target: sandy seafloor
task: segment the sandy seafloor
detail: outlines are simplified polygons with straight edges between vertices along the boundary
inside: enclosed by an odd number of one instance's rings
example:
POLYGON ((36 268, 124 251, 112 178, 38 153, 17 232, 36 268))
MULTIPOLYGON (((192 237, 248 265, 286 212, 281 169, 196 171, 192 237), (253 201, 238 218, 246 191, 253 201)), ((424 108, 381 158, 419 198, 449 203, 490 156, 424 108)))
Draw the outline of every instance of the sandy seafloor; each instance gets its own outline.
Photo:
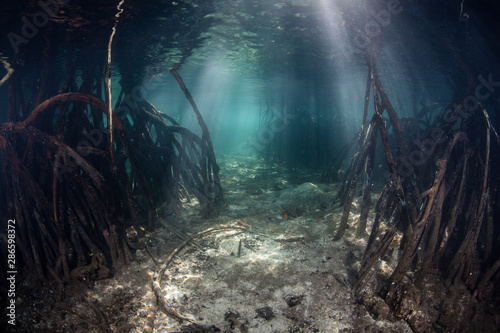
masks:
MULTIPOLYGON (((354 238, 354 228, 349 228, 344 240, 334 241, 333 235, 342 213, 337 197, 339 184, 321 184, 319 177, 280 166, 266 164, 261 158, 231 155, 219 158, 220 172, 226 205, 216 218, 204 219, 200 216, 198 202, 185 202, 179 214, 173 214, 161 209, 157 229, 147 234, 143 240, 159 266, 182 241, 167 225, 173 226, 189 235, 202 231, 215 225, 242 224, 249 227, 250 231, 230 230, 214 232, 195 240, 200 247, 187 245, 176 255, 163 276, 161 288, 166 301, 179 314, 220 332, 332 332, 412 332, 404 321, 376 320, 356 302, 350 285, 359 267, 367 236, 363 239, 354 238), (288 210, 288 219, 283 218, 283 209, 288 210)), ((63 299, 58 292, 44 288, 27 299, 18 320, 29 320, 31 329, 55 332, 142 332, 154 297, 151 286, 151 279, 157 267, 146 250, 137 250, 133 263, 116 269, 112 278, 97 281, 90 289, 83 284, 68 288, 63 299)), ((154 332, 201 332, 185 321, 181 323, 157 309, 154 322, 154 332)), ((390 274, 391 263, 382 261, 377 268, 379 275, 390 274)), ((359 214, 358 205, 355 201, 350 221, 354 221, 359 214)))

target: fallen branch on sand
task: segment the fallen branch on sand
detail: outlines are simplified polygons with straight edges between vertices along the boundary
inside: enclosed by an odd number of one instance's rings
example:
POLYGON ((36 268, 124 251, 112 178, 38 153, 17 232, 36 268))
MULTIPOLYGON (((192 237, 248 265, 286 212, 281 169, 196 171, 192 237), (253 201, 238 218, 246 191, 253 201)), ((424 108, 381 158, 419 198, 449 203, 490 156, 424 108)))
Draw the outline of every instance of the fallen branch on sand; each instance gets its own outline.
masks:
POLYGON ((159 309, 167 315, 180 323, 187 321, 196 326, 197 329, 201 332, 212 332, 212 328, 198 323, 193 319, 189 318, 178 313, 166 300, 163 294, 161 286, 162 279, 167 268, 176 254, 177 254, 190 242, 197 238, 199 238, 211 233, 226 230, 240 230, 247 231, 251 228, 238 222, 237 222, 233 224, 223 225, 218 225, 195 234, 187 238, 177 246, 165 260, 161 267, 156 269, 151 281, 151 287, 154 294, 151 304, 149 308, 145 326, 144 327, 143 332, 153 332, 155 319, 157 310, 159 309))

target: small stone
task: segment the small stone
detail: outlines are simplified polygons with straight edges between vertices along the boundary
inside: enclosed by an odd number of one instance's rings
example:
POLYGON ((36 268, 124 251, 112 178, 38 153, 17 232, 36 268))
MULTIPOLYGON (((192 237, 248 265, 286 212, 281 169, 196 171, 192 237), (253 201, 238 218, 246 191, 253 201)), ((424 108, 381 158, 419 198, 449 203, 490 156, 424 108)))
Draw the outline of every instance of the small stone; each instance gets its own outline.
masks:
POLYGON ((291 295, 288 295, 284 297, 285 301, 289 307, 293 307, 297 305, 301 304, 302 301, 304 297, 304 295, 295 296, 291 295))
POLYGON ((246 189, 246 193, 250 195, 260 195, 264 193, 262 189, 258 186, 254 184, 249 184, 246 189))
POLYGON ((239 322, 240 313, 236 311, 234 312, 230 310, 224 314, 224 320, 228 322, 229 322, 231 330, 238 326, 239 322))
POLYGON ((275 316, 271 307, 267 306, 265 307, 259 308, 255 310, 257 313, 256 319, 257 317, 261 317, 267 320, 269 320, 275 316))
POLYGON ((240 317, 240 313, 236 311, 232 312, 234 311, 228 310, 224 315, 224 319, 227 320, 233 320, 240 317))

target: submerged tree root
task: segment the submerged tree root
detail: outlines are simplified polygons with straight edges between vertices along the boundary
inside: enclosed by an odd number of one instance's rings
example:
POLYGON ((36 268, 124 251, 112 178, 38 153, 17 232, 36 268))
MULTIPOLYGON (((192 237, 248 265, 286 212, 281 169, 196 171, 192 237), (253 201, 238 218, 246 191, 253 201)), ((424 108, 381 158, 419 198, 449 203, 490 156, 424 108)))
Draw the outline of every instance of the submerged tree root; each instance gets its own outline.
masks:
MULTIPOLYGON (((353 285, 360 300, 365 299, 371 273, 377 263, 383 258, 396 235, 401 236, 400 255, 390 277, 385 280, 382 289, 371 291, 379 294, 396 316, 408 320, 416 331, 423 332, 434 323, 423 317, 411 317, 409 312, 401 311, 410 301, 401 295, 417 290, 409 288, 408 279, 418 288, 423 288, 429 276, 439 272, 440 282, 432 282, 435 287, 446 291, 461 285, 469 290, 471 300, 495 303, 493 291, 500 292, 500 262, 491 254, 500 249, 497 236, 500 228, 493 223, 493 211, 498 212, 498 206, 493 206, 491 192, 499 183, 498 176, 493 176, 490 171, 492 160, 491 136, 497 144, 496 151, 500 146, 500 141, 486 111, 483 107, 462 123, 460 128, 454 135, 450 135, 452 126, 441 119, 441 136, 432 138, 432 146, 426 146, 427 151, 431 151, 425 165, 418 168, 408 167, 409 155, 404 135, 405 131, 391 105, 376 72, 373 56, 369 68, 373 91, 375 110, 372 120, 367 128, 363 122, 359 137, 359 149, 352 159, 345 176, 339 196, 343 203, 344 211, 334 239, 341 239, 346 232, 353 199, 358 187, 363 189, 361 215, 356 227, 358 237, 364 234, 370 201, 372 162, 376 152, 376 136, 380 134, 389 173, 388 180, 375 206, 375 217, 360 269, 353 285), (387 128, 381 115, 386 109, 393 129, 392 134, 397 150, 394 160, 387 128), (428 169, 432 173, 423 173, 428 169), (420 194, 420 189, 427 189, 420 194)), ((419 304, 414 304, 414 311, 418 311, 419 304)), ((461 317, 465 326, 468 317, 461 317)))
POLYGON ((159 309, 167 315, 181 324, 185 321, 190 323, 201 332, 213 332, 212 327, 211 327, 197 323, 194 319, 189 318, 180 314, 166 301, 162 291, 161 285, 163 277, 167 268, 176 254, 184 248, 189 243, 195 239, 200 238, 210 233, 226 230, 237 230, 248 231, 250 227, 237 222, 233 224, 223 225, 218 225, 188 237, 176 247, 161 266, 156 269, 152 277, 151 284, 151 288, 154 295, 149 308, 146 323, 143 329, 143 332, 153 332, 156 313, 159 309))
MULTIPOLYGON (((112 270, 132 261, 134 246, 127 237, 127 230, 133 227, 139 238, 147 231, 155 228, 159 208, 165 206, 178 214, 182 202, 195 197, 199 201, 201 216, 213 217, 224 203, 217 164, 210 135, 199 110, 177 71, 180 64, 171 70, 193 108, 201 129, 201 136, 183 127, 171 117, 160 112, 137 91, 145 88, 142 83, 146 78, 146 69, 139 64, 120 63, 119 51, 114 47, 121 42, 119 28, 127 14, 126 1, 120 1, 115 18, 101 23, 111 29, 109 37, 96 42, 108 52, 94 52, 83 45, 67 45, 71 32, 61 39, 55 28, 42 40, 43 44, 33 43, 9 63, 3 56, 0 60, 7 73, 0 81, 0 86, 7 95, 7 122, 0 124, 0 214, 16 222, 16 269, 19 274, 17 283, 31 289, 43 285, 55 286, 63 293, 67 285, 79 280, 91 288, 96 280, 110 276, 112 270)), ((1 261, 0 276, 6 279, 7 261, 1 261)), ((7 253, 4 241, 0 253, 7 253)))
MULTIPOLYGON (((102 124, 109 108, 102 100, 92 95, 71 92, 57 95, 41 103, 22 121, 0 124, 0 147, 2 167, 2 197, 7 197, 12 204, 7 215, 15 218, 18 226, 17 240, 20 256, 18 269, 28 275, 36 276, 35 280, 44 281, 54 279, 65 284, 71 282, 70 271, 89 264, 93 256, 101 258, 105 267, 118 266, 131 261, 131 255, 124 231, 131 224, 141 234, 143 224, 153 230, 157 216, 157 207, 170 204, 176 211, 183 197, 192 193, 200 200, 203 216, 215 215, 216 203, 223 200, 215 159, 209 137, 201 138, 176 123, 169 125, 160 117, 147 111, 159 112, 146 102, 124 116, 117 112, 113 113, 113 127, 117 134, 112 157, 109 151, 110 128, 102 124), (66 117, 69 110, 73 116, 66 117), (51 126, 43 126, 49 122, 51 126)), ((125 103, 123 97, 118 105, 125 103)))

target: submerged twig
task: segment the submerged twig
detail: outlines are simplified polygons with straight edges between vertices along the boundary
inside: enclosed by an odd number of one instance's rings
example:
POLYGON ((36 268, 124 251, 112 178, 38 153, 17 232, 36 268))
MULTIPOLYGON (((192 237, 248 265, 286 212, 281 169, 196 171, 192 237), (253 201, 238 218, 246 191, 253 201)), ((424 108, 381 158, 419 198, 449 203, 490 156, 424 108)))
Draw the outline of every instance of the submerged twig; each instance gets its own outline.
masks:
MULTIPOLYGON (((112 62, 112 46, 113 40, 116 30, 118 24, 118 20, 123 10, 121 7, 125 0, 121 0, 117 7, 117 12, 115 16, 115 22, 109 39, 107 51, 108 51, 107 58, 107 98, 108 106, 107 111, 109 128, 110 142, 109 152, 111 155, 112 162, 115 160, 114 151, 113 120, 112 91, 111 64, 112 62)), ((115 163, 113 163, 113 167, 115 167, 115 163)))
POLYGON ((193 98, 178 72, 177 71, 184 61, 185 57, 182 57, 180 61, 174 65, 170 71, 178 83, 181 89, 190 103, 194 112, 195 112, 197 119, 202 131, 202 140, 206 142, 206 151, 202 145, 202 161, 200 164, 203 176, 208 173, 208 183, 205 182, 203 190, 203 194, 207 195, 208 189, 211 182, 213 182, 215 195, 213 202, 208 202, 207 211, 207 216, 213 216, 215 213, 215 208, 211 205, 224 205, 224 199, 220 184, 219 171, 219 167, 216 162, 215 156, 211 139, 210 134, 201 114, 193 98), (204 160, 206 156, 207 161, 204 160), (213 174, 213 180, 212 179, 212 172, 213 174))

